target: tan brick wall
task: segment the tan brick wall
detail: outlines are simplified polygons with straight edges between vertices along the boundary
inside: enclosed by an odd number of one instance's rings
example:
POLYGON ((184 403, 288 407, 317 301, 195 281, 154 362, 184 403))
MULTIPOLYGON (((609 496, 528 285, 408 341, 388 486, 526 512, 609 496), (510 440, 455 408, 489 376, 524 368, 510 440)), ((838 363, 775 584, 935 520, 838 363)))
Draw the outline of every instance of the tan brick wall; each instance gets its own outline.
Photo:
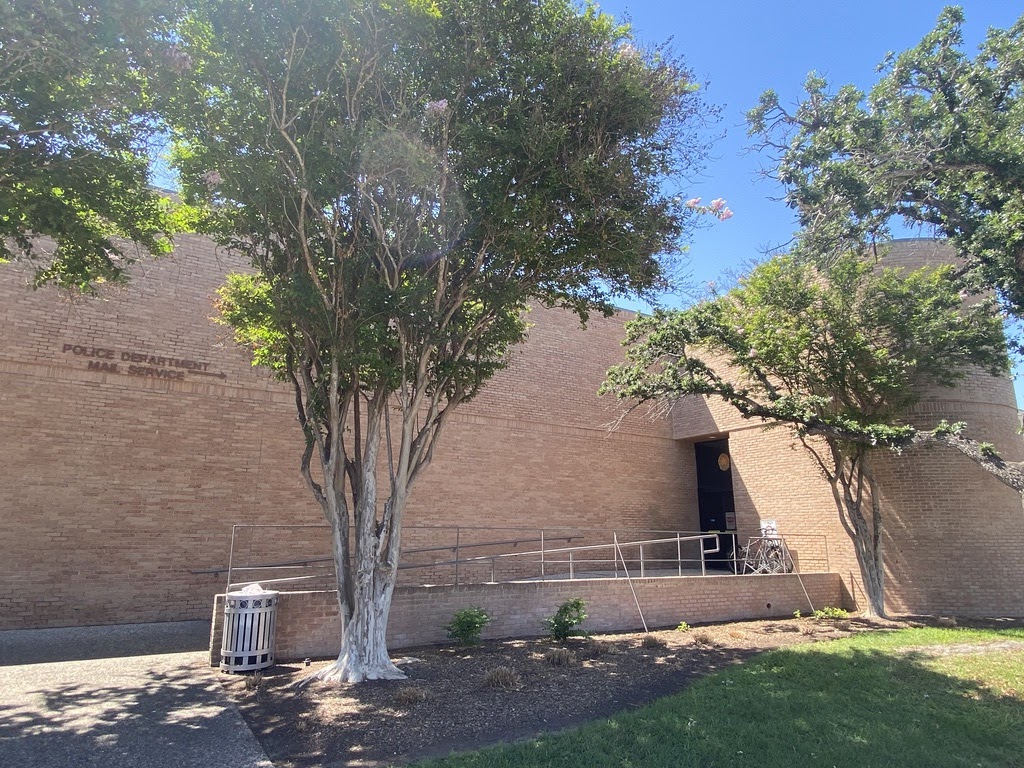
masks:
MULTIPOLYGON (((938 447, 898 455, 879 453, 877 475, 882 490, 885 535, 883 543, 887 582, 887 605, 892 612, 1024 616, 1024 596, 1019 575, 1024 564, 1024 513, 1019 495, 954 451, 938 447)), ((785 427, 767 431, 741 418, 734 409, 721 402, 688 397, 672 407, 673 435, 686 442, 729 435, 739 531, 755 530, 758 518, 776 519, 787 538, 798 532, 803 540, 791 539, 795 551, 812 546, 816 534, 828 536, 830 568, 842 575, 852 593, 863 599, 859 569, 829 490, 809 454, 785 427)), ((966 422, 969 436, 994 443, 1006 460, 1024 459, 1024 442, 1017 432, 1018 417, 1011 379, 975 371, 955 388, 929 388, 907 415, 909 422, 930 429, 941 420, 966 422)), ((949 260, 950 251, 935 241, 896 241, 882 263, 912 269, 949 260)))
MULTIPOLYGON (((1021 570, 1024 565, 1024 513, 1019 495, 953 450, 939 447, 898 456, 885 455, 876 475, 882 488, 888 535, 884 543, 889 582, 887 593, 893 610, 927 613, 958 613, 968 615, 1024 615, 1024 592, 1021 588, 1021 570)), ((1021 460, 1021 438, 1015 431, 1016 410, 1011 401, 1001 404, 987 402, 986 388, 981 385, 975 393, 962 386, 957 395, 974 394, 978 400, 934 401, 916 409, 912 419, 922 426, 933 425, 942 419, 967 422, 969 435, 995 443, 1004 459, 1021 460)))
MULTIPOLYGON (((960 613, 970 615, 1024 615, 1024 591, 1019 578, 1024 561, 1024 513, 1019 495, 954 451, 943 447, 899 456, 886 456, 877 476, 884 490, 884 508, 889 522, 885 546, 889 585, 887 594, 894 610, 930 613, 960 613)), ((994 443, 1004 458, 1015 462, 1024 459, 1024 442, 1017 432, 1019 419, 1011 379, 976 371, 954 388, 929 388, 908 415, 910 423, 929 429, 942 420, 966 422, 968 436, 994 443)), ((952 260, 952 254, 938 242, 918 240, 897 241, 883 262, 911 269, 952 260)))
MULTIPOLYGON (((226 577, 188 572, 227 565, 231 524, 317 523, 323 520, 297 470, 301 439, 289 390, 251 366, 226 329, 211 322, 213 294, 226 272, 242 265, 200 237, 182 237, 173 256, 144 265, 127 288, 107 288, 99 299, 66 300, 53 290, 30 291, 25 268, 0 267, 0 478, 0 628, 30 627, 204 618, 226 577), (128 374, 129 365, 171 372, 173 379, 128 374), (117 368, 89 369, 90 361, 117 368)), ((416 486, 407 515, 408 525, 694 529, 696 518, 684 448, 672 440, 668 424, 634 416, 609 433, 618 406, 595 395, 608 363, 619 356, 624 316, 593 320, 587 332, 565 311, 535 309, 529 343, 513 352, 510 364, 478 399, 457 413, 431 467, 416 486)), ((237 554, 240 562, 327 554, 330 548, 322 532, 248 531, 237 554)))
MULTIPOLYGON (((458 609, 480 606, 493 618, 481 635, 486 639, 539 636, 545 634, 542 621, 553 614, 561 603, 578 596, 586 601, 588 618, 582 627, 591 632, 633 631, 643 627, 629 583, 624 579, 596 579, 592 580, 398 588, 395 593, 387 639, 391 649, 449 642, 443 628, 458 609)), ((820 574, 731 577, 635 578, 632 583, 649 629, 675 627, 682 621, 692 624, 752 618, 789 617, 798 609, 807 614, 811 607, 835 606, 851 609, 855 607, 838 574, 820 574)), ((335 591, 282 594, 278 610, 275 647, 278 660, 331 657, 338 653, 341 632, 335 591)), ((223 595, 216 596, 211 637, 211 663, 219 663, 223 614, 223 595)))
MULTIPOLYGON (((226 566, 232 524, 319 523, 322 518, 297 472, 300 437, 289 390, 251 367, 226 330, 211 321, 213 291, 239 263, 199 237, 182 237, 174 256, 144 265, 128 288, 109 288, 99 299, 68 301, 52 290, 29 291, 26 269, 7 265, 0 272, 0 529, 0 628, 205 618, 226 577, 189 571, 226 566), (175 379, 128 374, 129 365, 171 372, 175 379), (117 364, 117 370, 90 370, 88 362, 117 364)), ((716 434, 730 434, 740 540, 756 530, 758 518, 778 519, 802 569, 832 568, 856 598, 861 594, 854 557, 826 486, 810 459, 783 429, 763 433, 718 404, 680 401, 669 420, 653 421, 636 412, 610 433, 617 405, 594 395, 608 365, 621 358, 622 325, 630 314, 594 320, 585 332, 567 312, 534 309, 530 342, 513 352, 510 367, 456 415, 431 467, 415 489, 407 517, 409 526, 447 526, 442 533, 409 527, 407 548, 450 543, 457 525, 463 537, 507 536, 502 532, 471 532, 471 526, 580 534, 580 529, 693 531, 698 527, 693 441, 716 434)), ((1020 499, 961 458, 939 453, 894 459, 886 479, 890 539, 886 541, 890 601, 898 610, 1024 615, 1024 598, 1017 587, 1024 548, 1020 499)), ((969 422, 971 434, 994 441, 1012 458, 1022 455, 1008 383, 978 376, 956 391, 929 394, 922 418, 942 413, 969 422)), ((238 540, 240 563, 325 555, 329 547, 321 531, 249 531, 238 540)), ((441 582, 450 570, 402 571, 403 584, 441 582)), ((505 576, 534 575, 519 563, 507 565, 505 576)), ((484 565, 462 577, 490 578, 484 565)))

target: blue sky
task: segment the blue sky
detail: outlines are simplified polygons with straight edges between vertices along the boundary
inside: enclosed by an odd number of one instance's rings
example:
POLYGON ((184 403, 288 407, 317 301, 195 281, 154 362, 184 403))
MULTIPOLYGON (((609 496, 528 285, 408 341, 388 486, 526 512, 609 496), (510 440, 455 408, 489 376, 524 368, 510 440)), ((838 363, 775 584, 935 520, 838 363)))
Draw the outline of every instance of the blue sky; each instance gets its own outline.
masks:
MULTIPOLYGON (((680 4, 642 0, 601 0, 599 7, 619 19, 629 17, 639 40, 656 44, 672 38, 672 47, 683 56, 698 79, 707 82, 706 99, 722 107, 722 118, 716 129, 725 134, 716 144, 705 172, 680 191, 687 197, 700 196, 706 201, 725 196, 736 217, 695 233, 690 250, 695 281, 714 280, 723 269, 735 268, 765 249, 788 241, 794 228, 792 213, 778 200, 780 189, 758 173, 769 159, 746 150, 753 143, 746 135, 744 116, 765 89, 775 89, 785 105, 799 100, 803 81, 810 71, 817 71, 837 86, 851 82, 867 90, 877 79, 876 67, 889 51, 901 51, 916 44, 933 26, 945 3, 908 0, 845 2, 805 2, 769 3, 740 0, 729 3, 680 4)), ((961 4, 966 13, 965 46, 972 54, 990 26, 1008 28, 1024 10, 1013 3, 981 0, 961 4)))
MULTIPOLYGON (((671 47, 683 56, 699 81, 707 81, 706 100, 722 107, 722 118, 716 129, 725 135, 716 144, 704 173, 679 190, 685 197, 726 198, 735 218, 697 231, 691 240, 690 267, 693 283, 699 287, 759 256, 767 248, 787 243, 795 226, 791 211, 778 200, 780 189, 758 173, 769 160, 747 150, 753 142, 747 137, 744 116, 765 89, 776 89, 783 104, 794 104, 801 96, 801 86, 809 71, 821 72, 835 87, 850 82, 866 90, 879 78, 875 69, 889 51, 899 52, 916 44, 933 27, 945 3, 922 0, 863 0, 852 2, 791 0, 781 3, 767 3, 762 0, 693 3, 661 2, 654 0, 598 0, 599 8, 621 20, 628 17, 639 41, 658 44, 672 38, 671 47)), ((973 55, 989 27, 1008 28, 1024 11, 1024 7, 1005 0, 979 0, 959 3, 965 12, 965 49, 973 55)), ((1019 403, 1024 402, 1024 383, 1019 371, 1016 383, 1019 403)), ((665 303, 673 306, 688 302, 687 296, 667 297, 665 303)))

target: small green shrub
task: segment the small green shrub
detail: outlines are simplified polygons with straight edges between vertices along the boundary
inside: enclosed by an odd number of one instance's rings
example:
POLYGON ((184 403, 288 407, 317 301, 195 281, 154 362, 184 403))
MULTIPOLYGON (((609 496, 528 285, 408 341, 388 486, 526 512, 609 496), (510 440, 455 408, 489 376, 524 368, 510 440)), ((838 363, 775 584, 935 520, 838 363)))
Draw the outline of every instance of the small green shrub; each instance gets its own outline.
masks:
POLYGON ((492 620, 483 609, 476 607, 459 610, 455 613, 451 622, 445 628, 450 639, 462 645, 471 645, 479 643, 483 628, 492 620))
POLYGON ((485 674, 483 682, 484 686, 491 688, 511 689, 517 686, 519 682, 519 678, 518 674, 513 668, 506 666, 499 666, 490 670, 485 674))
POLYGON ((966 427, 966 422, 959 422, 951 423, 943 419, 932 431, 933 435, 940 436, 961 435, 964 431, 966 427))
POLYGON ((794 619, 798 619, 798 620, 802 618, 802 614, 800 610, 798 609, 793 612, 793 615, 794 619))
POLYGON ((682 620, 677 627, 676 630, 680 632, 687 632, 691 629, 690 625, 686 622, 682 620))
POLYGON ((989 459, 998 459, 1000 456, 994 444, 986 442, 978 443, 977 447, 982 456, 989 459))
POLYGON ((587 618, 585 603, 581 598, 574 598, 567 601, 560 606, 552 617, 544 620, 544 625, 553 639, 562 642, 573 636, 585 637, 589 634, 578 626, 587 618))
POLYGON ((830 606, 826 606, 814 611, 813 615, 815 619, 819 621, 834 620, 840 620, 849 618, 849 614, 846 610, 839 608, 830 606))
POLYGON ((548 649, 544 655, 545 661, 553 666, 566 666, 572 664, 575 660, 575 654, 567 648, 561 647, 548 649))

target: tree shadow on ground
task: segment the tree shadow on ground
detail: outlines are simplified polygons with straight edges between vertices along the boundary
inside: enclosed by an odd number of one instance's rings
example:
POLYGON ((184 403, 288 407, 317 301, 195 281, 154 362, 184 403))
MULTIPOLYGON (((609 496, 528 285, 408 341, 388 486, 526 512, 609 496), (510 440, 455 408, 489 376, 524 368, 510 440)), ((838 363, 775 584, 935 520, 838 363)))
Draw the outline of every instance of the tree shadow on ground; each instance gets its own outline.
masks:
MULTIPOLYGON (((184 665, 180 659, 146 672, 125 668, 120 673, 109 661, 95 671, 95 682, 67 682, 66 666, 36 665, 8 669, 7 693, 0 705, 0 765, 22 768, 65 766, 101 766, 105 768, 229 764, 237 755, 233 743, 224 743, 225 733, 237 742, 247 738, 252 741, 233 706, 214 679, 193 659, 184 665)), ((82 667, 84 678, 93 672, 82 667)))
POLYGON ((679 690, 699 676, 750 657, 755 650, 689 645, 684 648, 641 648, 636 638, 627 642, 603 642, 604 649, 595 655, 587 654, 585 642, 569 642, 565 646, 578 653, 575 663, 556 667, 544 660, 543 651, 553 645, 542 641, 492 643, 468 649, 434 648, 412 652, 428 660, 403 667, 410 677, 405 681, 371 681, 360 685, 334 688, 318 684, 303 689, 293 684, 308 671, 301 665, 279 665, 262 679, 259 692, 245 692, 239 680, 230 685, 247 720, 275 765, 297 766, 387 765, 538 736, 639 707, 679 690), (483 683, 486 673, 498 665, 512 667, 518 680, 510 689, 492 688, 483 683), (400 704, 402 688, 420 688, 427 698, 413 705, 400 704))
POLYGON ((776 768, 811 765, 857 768, 892 765, 926 768, 973 766, 1005 768, 1019 764, 1024 750, 1024 703, 1020 693, 998 693, 979 683, 937 670, 931 656, 913 652, 855 650, 847 654, 778 650, 696 683, 683 693, 658 702, 654 707, 564 734, 543 737, 526 745, 459 757, 436 764, 452 768, 541 765, 620 768, 624 764, 776 768))

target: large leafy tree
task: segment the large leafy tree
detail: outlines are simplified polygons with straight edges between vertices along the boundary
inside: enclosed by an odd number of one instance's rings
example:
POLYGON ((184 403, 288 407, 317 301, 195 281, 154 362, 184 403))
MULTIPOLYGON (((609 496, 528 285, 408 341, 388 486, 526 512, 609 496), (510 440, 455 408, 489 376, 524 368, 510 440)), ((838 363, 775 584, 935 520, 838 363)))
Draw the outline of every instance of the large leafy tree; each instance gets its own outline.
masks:
POLYGON ((97 281, 122 279, 125 266, 139 254, 169 251, 167 211, 158 193, 149 186, 149 151, 155 127, 151 71, 176 66, 175 48, 163 34, 172 17, 173 5, 169 0, 10 0, 0 5, 0 261, 20 258, 35 261, 37 283, 53 282, 66 287, 89 289, 97 281), (38 236, 49 236, 56 248, 41 245, 38 236))
POLYGON ((963 377, 966 365, 980 366, 994 374, 1006 374, 1007 360, 1000 321, 984 301, 967 308, 950 280, 950 267, 905 273, 891 269, 876 270, 868 261, 852 256, 840 257, 825 271, 789 255, 761 263, 731 292, 688 309, 639 318, 628 325, 628 363, 611 368, 603 388, 627 400, 671 402, 681 396, 705 396, 724 400, 746 418, 764 421, 771 426, 792 428, 816 461, 831 487, 838 513, 853 542, 872 612, 885 614, 881 536, 884 523, 878 486, 872 467, 879 450, 905 450, 922 443, 943 443, 970 455, 996 474, 1019 473, 999 460, 986 445, 973 442, 962 434, 963 425, 937 424, 928 431, 907 424, 900 417, 917 398, 922 384, 952 385, 963 377))
POLYGON ((569 0, 481 3, 470 0, 310 0, 301 4, 210 0, 197 6, 178 33, 191 66, 175 98, 172 115, 185 194, 207 211, 206 226, 222 243, 251 258, 253 274, 233 277, 221 293, 223 316, 262 363, 291 383, 304 440, 300 468, 331 529, 344 631, 338 662, 320 677, 348 681, 401 676, 387 656, 385 629, 397 572, 403 516, 413 485, 425 468, 454 409, 474 396, 525 334, 521 313, 529 301, 567 307, 584 318, 619 294, 661 289, 668 278, 659 255, 674 252, 692 213, 660 186, 666 176, 686 171, 703 153, 697 130, 707 113, 686 70, 668 52, 638 48, 627 30, 591 7, 582 12, 569 0))
POLYGON ((995 289, 1005 308, 1018 316, 1024 312, 1024 105, 1024 16, 1007 30, 992 29, 975 57, 963 52, 963 12, 951 6, 941 13, 936 27, 915 47, 884 60, 879 81, 867 94, 849 84, 833 92, 823 77, 809 75, 804 98, 792 110, 783 105, 774 91, 764 92, 758 107, 749 114, 751 130, 779 159, 775 173, 786 189, 787 203, 798 211, 801 226, 793 251, 826 262, 854 250, 865 252, 889 236, 893 220, 927 227, 929 232, 945 236, 963 261, 961 276, 971 285, 995 289))

